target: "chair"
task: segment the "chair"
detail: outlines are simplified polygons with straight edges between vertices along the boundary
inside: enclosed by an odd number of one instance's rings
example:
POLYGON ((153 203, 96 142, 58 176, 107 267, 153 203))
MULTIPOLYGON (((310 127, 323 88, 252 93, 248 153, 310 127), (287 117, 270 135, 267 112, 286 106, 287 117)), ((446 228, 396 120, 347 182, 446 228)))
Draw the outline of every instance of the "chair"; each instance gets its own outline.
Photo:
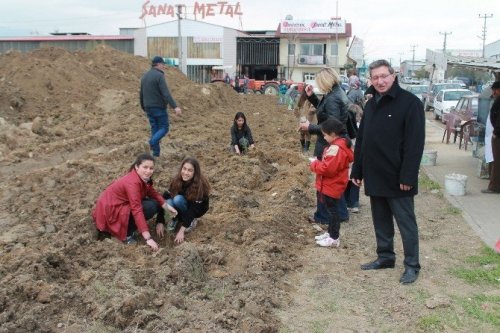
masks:
POLYGON ((462 144, 462 140, 464 144, 464 149, 466 152, 467 148, 468 142, 472 142, 470 138, 474 136, 475 136, 475 128, 477 124, 478 123, 474 120, 469 120, 460 125, 460 129, 458 133, 459 141, 459 149, 461 149, 462 144))
POLYGON ((455 144, 458 133, 460 130, 460 118, 456 115, 455 115, 451 113, 445 115, 445 122, 446 120, 445 128, 442 139, 443 143, 446 135, 446 144, 449 144, 451 134, 453 133, 454 135, 454 139, 453 144, 454 142, 455 144))

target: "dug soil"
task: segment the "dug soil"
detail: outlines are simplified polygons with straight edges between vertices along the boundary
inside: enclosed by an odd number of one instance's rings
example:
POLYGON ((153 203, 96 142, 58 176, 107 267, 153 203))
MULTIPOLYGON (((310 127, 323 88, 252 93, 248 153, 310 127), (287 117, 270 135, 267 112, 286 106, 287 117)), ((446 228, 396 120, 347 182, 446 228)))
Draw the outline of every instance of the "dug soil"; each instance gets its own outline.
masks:
MULTIPOLYGON (((171 132, 161 143, 162 153, 155 170, 155 187, 163 192, 185 156, 197 156, 212 186, 211 208, 182 245, 174 245, 172 235, 159 241, 161 251, 154 253, 141 241, 136 245, 126 245, 111 240, 97 241, 90 213, 97 197, 106 186, 126 172, 137 154, 145 151, 150 129, 138 99, 140 77, 149 67, 149 60, 100 46, 91 52, 68 52, 62 49, 46 48, 27 53, 10 52, 0 55, 0 198, 0 332, 333 332, 424 331, 423 319, 463 309, 454 302, 457 297, 486 291, 485 287, 467 284, 450 273, 451 268, 462 265, 464 257, 484 246, 458 214, 453 214, 440 193, 423 188, 415 201, 420 230, 422 274, 415 285, 402 286, 397 282, 403 269, 401 241, 396 235, 398 260, 396 268, 377 272, 360 271, 359 265, 374 258, 374 237, 367 199, 362 195, 361 212, 342 225, 340 249, 317 248, 314 241, 319 228, 308 223, 307 218, 314 210, 315 194, 307 159, 299 150, 296 115, 278 104, 275 96, 238 94, 225 84, 194 84, 176 69, 168 69, 166 76, 170 90, 184 112, 179 118, 170 113, 171 132), (244 157, 229 154, 229 129, 238 110, 244 112, 256 140, 256 149, 244 157)), ((461 323, 458 313, 456 326, 444 326, 447 331, 494 331, 487 323, 472 321, 461 323)))

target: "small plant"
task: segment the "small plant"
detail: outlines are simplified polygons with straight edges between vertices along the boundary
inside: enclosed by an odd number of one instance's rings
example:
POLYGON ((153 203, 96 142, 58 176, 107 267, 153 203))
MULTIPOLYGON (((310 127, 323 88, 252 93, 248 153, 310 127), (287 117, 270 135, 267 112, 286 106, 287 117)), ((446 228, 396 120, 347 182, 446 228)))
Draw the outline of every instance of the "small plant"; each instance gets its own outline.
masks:
POLYGON ((457 301, 458 304, 460 304, 468 315, 482 322, 491 324, 496 327, 500 327, 500 316, 498 315, 500 312, 500 296, 475 295, 471 297, 459 299, 457 301))
POLYGON ((425 332, 440 332, 444 329, 444 325, 443 324, 440 316, 436 314, 431 314, 433 315, 425 316, 420 318, 418 324, 417 324, 419 328, 425 332))
POLYGON ((439 184, 439 183, 436 182, 432 180, 425 174, 421 174, 419 178, 419 186, 426 189, 430 191, 434 190, 438 190, 441 188, 439 184))
POLYGON ((461 209, 453 206, 449 206, 446 211, 448 214, 455 215, 460 215, 462 213, 461 209))
POLYGON ((467 268, 457 268, 452 271, 453 274, 471 284, 479 283, 483 283, 495 285, 500 285, 500 256, 491 249, 486 247, 482 249, 482 250, 480 255, 472 256, 468 257, 465 261, 469 264, 467 268))

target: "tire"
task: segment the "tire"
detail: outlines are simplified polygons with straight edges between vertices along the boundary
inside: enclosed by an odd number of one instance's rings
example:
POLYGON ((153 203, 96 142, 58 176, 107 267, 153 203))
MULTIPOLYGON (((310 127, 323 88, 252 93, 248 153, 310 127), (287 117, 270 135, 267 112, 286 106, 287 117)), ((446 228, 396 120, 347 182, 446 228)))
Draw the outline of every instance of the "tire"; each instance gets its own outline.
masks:
POLYGON ((263 94, 269 95, 273 95, 277 96, 278 94, 279 88, 278 90, 278 85, 274 84, 266 84, 262 89, 263 94))

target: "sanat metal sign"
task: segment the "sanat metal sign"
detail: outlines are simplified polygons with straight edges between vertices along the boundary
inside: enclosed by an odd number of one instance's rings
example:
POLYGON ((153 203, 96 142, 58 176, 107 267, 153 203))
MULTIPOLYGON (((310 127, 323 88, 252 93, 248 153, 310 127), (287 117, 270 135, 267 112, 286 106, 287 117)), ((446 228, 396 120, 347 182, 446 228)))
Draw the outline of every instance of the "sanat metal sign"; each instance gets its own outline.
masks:
POLYGON ((345 20, 282 20, 281 23, 281 33, 345 33, 346 29, 346 25, 345 20))
POLYGON ((187 12, 188 8, 186 5, 178 4, 169 4, 165 3, 156 5, 151 3, 151 1, 147 0, 142 4, 142 13, 139 19, 142 19, 147 16, 151 16, 155 17, 164 16, 176 17, 177 7, 181 5, 183 14, 191 14, 196 17, 201 16, 201 18, 209 17, 219 15, 229 16, 231 17, 244 15, 242 14, 240 2, 236 2, 236 4, 231 4, 226 1, 219 1, 210 3, 196 2, 195 1, 194 6, 188 6, 192 8, 192 12, 187 12))

